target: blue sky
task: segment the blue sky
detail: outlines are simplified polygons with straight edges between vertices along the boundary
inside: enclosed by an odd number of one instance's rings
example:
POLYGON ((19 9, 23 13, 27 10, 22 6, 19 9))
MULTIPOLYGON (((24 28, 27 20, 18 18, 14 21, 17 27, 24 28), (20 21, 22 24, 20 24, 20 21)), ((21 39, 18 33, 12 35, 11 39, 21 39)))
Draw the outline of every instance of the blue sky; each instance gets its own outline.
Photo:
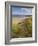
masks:
POLYGON ((16 7, 12 7, 12 15, 32 15, 32 8, 26 8, 16 7))

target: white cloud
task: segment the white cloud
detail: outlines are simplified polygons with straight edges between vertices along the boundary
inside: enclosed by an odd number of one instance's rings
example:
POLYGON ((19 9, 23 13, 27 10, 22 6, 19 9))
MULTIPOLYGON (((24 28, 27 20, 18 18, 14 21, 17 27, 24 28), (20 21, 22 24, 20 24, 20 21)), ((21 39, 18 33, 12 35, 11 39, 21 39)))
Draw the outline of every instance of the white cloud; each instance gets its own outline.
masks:
POLYGON ((32 15, 32 13, 24 13, 26 12, 22 13, 13 12, 12 15, 32 15))
POLYGON ((21 8, 21 9, 26 11, 30 13, 32 10, 32 8, 21 8))
POLYGON ((12 15, 32 15, 32 11, 31 13, 32 9, 30 8, 22 8, 18 9, 22 12, 17 11, 19 10, 14 11, 12 11, 12 15))

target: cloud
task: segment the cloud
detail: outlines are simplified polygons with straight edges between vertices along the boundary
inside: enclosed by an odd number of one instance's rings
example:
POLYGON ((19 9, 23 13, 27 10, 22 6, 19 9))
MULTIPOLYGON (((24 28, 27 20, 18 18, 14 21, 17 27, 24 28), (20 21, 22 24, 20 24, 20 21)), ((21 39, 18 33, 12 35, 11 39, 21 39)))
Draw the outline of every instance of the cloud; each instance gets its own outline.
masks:
POLYGON ((32 15, 32 9, 30 8, 12 8, 12 15, 32 15))

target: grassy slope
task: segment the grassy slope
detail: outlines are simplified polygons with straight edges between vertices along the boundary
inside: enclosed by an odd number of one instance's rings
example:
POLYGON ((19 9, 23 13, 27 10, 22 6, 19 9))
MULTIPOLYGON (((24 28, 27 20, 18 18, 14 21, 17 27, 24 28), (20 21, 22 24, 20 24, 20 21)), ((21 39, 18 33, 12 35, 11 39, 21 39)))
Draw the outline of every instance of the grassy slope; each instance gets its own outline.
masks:
POLYGON ((16 38, 20 37, 18 38, 23 37, 21 38, 27 37, 31 37, 32 35, 32 17, 28 17, 30 18, 27 18, 22 21, 18 18, 13 18, 13 23, 12 21, 13 24, 12 25, 11 36, 11 37, 16 38))

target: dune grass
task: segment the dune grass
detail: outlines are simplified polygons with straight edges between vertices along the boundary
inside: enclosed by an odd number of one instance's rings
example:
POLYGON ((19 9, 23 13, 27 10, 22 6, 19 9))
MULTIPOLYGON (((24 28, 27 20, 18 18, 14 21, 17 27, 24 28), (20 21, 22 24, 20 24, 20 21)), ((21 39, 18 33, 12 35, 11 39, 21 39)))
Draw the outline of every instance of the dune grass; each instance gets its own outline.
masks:
POLYGON ((23 38, 28 37, 32 37, 32 17, 33 16, 29 17, 23 20, 21 20, 18 18, 17 17, 13 18, 12 24, 11 37, 12 38, 23 38))

